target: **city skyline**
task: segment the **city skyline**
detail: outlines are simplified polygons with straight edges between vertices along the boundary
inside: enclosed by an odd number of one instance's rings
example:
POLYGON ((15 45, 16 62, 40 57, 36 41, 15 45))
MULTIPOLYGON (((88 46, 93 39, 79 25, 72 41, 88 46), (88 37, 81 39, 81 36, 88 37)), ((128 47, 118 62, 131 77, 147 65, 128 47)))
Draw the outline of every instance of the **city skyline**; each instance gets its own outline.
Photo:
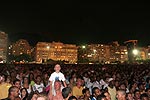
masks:
POLYGON ((2 2, 1 9, 0 8, 1 13, 0 20, 0 30, 7 33, 11 41, 16 41, 22 38, 28 40, 31 45, 35 45, 39 41, 44 41, 48 42, 55 41, 59 41, 65 43, 74 43, 78 44, 91 43, 108 43, 112 41, 119 41, 119 43, 123 43, 124 41, 134 39, 138 40, 141 46, 145 46, 150 44, 150 40, 149 39, 150 35, 149 24, 150 21, 149 16, 150 16, 148 4, 142 3, 129 3, 128 1, 120 3, 101 3, 83 2, 85 3, 79 2, 71 2, 63 1, 59 2, 52 1, 54 2, 38 2, 30 3, 26 2, 8 3, 2 2))
MULTIPOLYGON (((34 60, 35 62, 40 63, 50 61, 49 59, 56 61, 66 61, 69 63, 74 63, 78 62, 79 63, 95 62, 104 63, 102 62, 108 63, 118 61, 122 63, 126 61, 132 62, 133 61, 138 60, 142 60, 147 61, 150 57, 150 47, 137 47, 136 42, 137 44, 137 40, 131 40, 127 41, 127 46, 123 46, 119 45, 117 41, 114 42, 110 44, 92 44, 82 45, 78 46, 74 44, 65 44, 61 42, 38 42, 35 47, 30 50, 30 46, 28 43, 28 41, 21 39, 9 47, 9 53, 8 53, 10 58, 14 56, 15 57, 21 57, 21 58, 26 55, 26 57, 30 57, 31 56, 34 60)), ((18 59, 14 60, 11 60, 11 62, 14 61, 18 61, 18 59)))
POLYGON ((121 45, 116 41, 111 42, 113 43, 103 44, 104 43, 92 44, 80 45, 72 44, 68 44, 60 42, 54 42, 56 41, 50 42, 44 42, 40 41, 33 47, 31 46, 27 40, 21 39, 11 44, 7 43, 8 37, 7 39, 8 35, 4 32, 0 32, 0 58, 0 63, 10 62, 21 62, 19 63, 26 62, 30 62, 32 61, 38 63, 42 63, 50 61, 66 61, 66 63, 77 63, 75 62, 81 63, 85 63, 89 62, 93 63, 112 63, 118 61, 122 63, 124 63, 126 61, 132 62, 134 61, 141 60, 145 61, 149 60, 150 54, 150 46, 144 47, 140 47, 137 45, 138 41, 139 40, 129 40, 125 42, 126 46, 121 45))

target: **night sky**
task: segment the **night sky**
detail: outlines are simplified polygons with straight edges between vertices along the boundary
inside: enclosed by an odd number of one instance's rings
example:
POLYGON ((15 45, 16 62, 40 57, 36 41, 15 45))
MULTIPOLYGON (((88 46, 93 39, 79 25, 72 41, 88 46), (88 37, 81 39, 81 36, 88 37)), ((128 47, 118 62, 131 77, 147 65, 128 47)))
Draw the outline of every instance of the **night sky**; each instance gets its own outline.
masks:
POLYGON ((141 46, 145 46, 150 44, 150 8, 149 4, 140 2, 136 2, 132 3, 128 2, 114 3, 83 2, 79 1, 80 2, 74 1, 75 2, 62 0, 58 1, 56 0, 52 2, 16 2, 11 3, 1 2, 0 7, 0 30, 5 31, 9 36, 10 41, 15 41, 21 38, 28 40, 31 45, 35 45, 39 41, 48 41, 46 42, 59 41, 65 43, 85 44, 86 43, 108 43, 112 41, 118 41, 122 44, 125 41, 131 39, 138 39, 141 46))

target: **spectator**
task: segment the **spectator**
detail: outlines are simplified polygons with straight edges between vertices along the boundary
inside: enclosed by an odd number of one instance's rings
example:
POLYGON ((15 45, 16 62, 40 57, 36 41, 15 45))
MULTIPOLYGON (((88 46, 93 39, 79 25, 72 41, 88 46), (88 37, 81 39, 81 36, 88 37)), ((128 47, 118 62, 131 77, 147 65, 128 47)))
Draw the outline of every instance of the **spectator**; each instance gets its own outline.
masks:
POLYGON ((38 94, 37 92, 31 92, 28 97, 27 100, 37 100, 38 94))
POLYGON ((35 74, 31 73, 29 75, 29 84, 32 86, 34 86, 35 82, 34 75, 35 74))
POLYGON ((64 100, 68 100, 71 95, 72 97, 72 91, 70 87, 66 87, 62 89, 62 95, 64 100))
POLYGON ((140 100, 149 100, 149 98, 147 94, 146 93, 143 93, 142 95, 141 93, 140 100))
POLYGON ((68 100, 79 100, 74 96, 70 96, 68 100))
POLYGON ((44 72, 42 75, 43 83, 45 87, 48 87, 49 85, 49 80, 48 82, 49 78, 48 73, 44 72))
POLYGON ((52 73, 49 79, 50 83, 50 90, 52 90, 52 94, 55 95, 56 95, 55 91, 54 90, 54 83, 56 80, 63 81, 63 84, 65 88, 67 86, 65 80, 66 80, 63 73, 60 72, 61 68, 59 64, 56 64, 54 68, 55 72, 52 73))
POLYGON ((42 82, 41 77, 39 74, 36 78, 36 82, 33 87, 33 91, 38 91, 40 93, 44 92, 44 86, 42 82))
MULTIPOLYGON (((40 94, 39 96, 38 94, 37 100, 48 100, 48 97, 46 95, 42 94, 40 94)), ((61 99, 52 99, 55 100, 63 100, 61 99)))
POLYGON ((0 77, 0 99, 3 99, 8 97, 8 91, 11 86, 11 84, 10 83, 6 83, 7 78, 6 75, 2 74, 0 77))
POLYGON ((126 91, 124 90, 118 90, 116 96, 117 100, 126 100, 126 91))
POLYGON ((26 88, 28 92, 29 95, 33 90, 32 87, 29 83, 29 78, 27 77, 23 77, 23 83, 22 81, 23 85, 22 83, 22 88, 26 88))
POLYGON ((139 90, 135 90, 134 93, 134 99, 136 100, 140 100, 140 91, 139 90))
POLYGON ((28 92, 26 88, 22 88, 20 91, 21 95, 21 100, 27 100, 28 94, 28 92))
POLYGON ((59 100, 57 99, 62 100, 63 100, 63 98, 61 90, 61 82, 58 80, 54 82, 54 89, 56 93, 56 95, 53 95, 52 91, 50 89, 49 94, 49 99, 52 100, 59 100))
POLYGON ((89 89, 87 88, 86 88, 82 90, 83 98, 83 100, 89 100, 91 96, 90 93, 89 89))
POLYGON ((111 97, 111 100, 116 100, 116 89, 114 85, 114 81, 113 78, 111 78, 107 81, 109 82, 108 89, 108 91, 111 97))
POLYGON ((130 91, 126 88, 126 84, 125 83, 121 83, 119 87, 119 89, 127 91, 125 92, 127 93, 130 91))
POLYGON ((98 95, 96 100, 107 100, 107 99, 105 95, 98 95))
POLYGON ((74 95, 77 99, 81 97, 80 96, 84 95, 82 93, 83 88, 82 83, 82 78, 81 77, 77 77, 77 81, 76 86, 74 86, 72 91, 73 93, 73 97, 74 95))
POLYGON ((106 98, 107 100, 111 100, 111 96, 110 96, 109 92, 106 91, 102 93, 106 96, 106 98))
POLYGON ((13 86, 9 88, 9 91, 8 98, 4 99, 5 100, 16 100, 20 99, 21 100, 19 97, 19 91, 18 87, 14 86, 13 86))
POLYGON ((127 96, 127 100, 134 100, 134 98, 132 94, 133 93, 128 92, 126 98, 127 96))
POLYGON ((92 90, 92 100, 98 100, 96 99, 98 95, 101 95, 101 92, 99 88, 98 87, 94 87, 92 90))
POLYGON ((18 79, 17 79, 13 81, 13 86, 14 86, 18 87, 19 91, 21 87, 21 81, 18 79))
POLYGON ((145 93, 145 88, 143 83, 139 83, 138 86, 138 90, 140 91, 140 95, 141 94, 145 93))
POLYGON ((150 88, 147 88, 146 91, 147 94, 150 99, 150 88))

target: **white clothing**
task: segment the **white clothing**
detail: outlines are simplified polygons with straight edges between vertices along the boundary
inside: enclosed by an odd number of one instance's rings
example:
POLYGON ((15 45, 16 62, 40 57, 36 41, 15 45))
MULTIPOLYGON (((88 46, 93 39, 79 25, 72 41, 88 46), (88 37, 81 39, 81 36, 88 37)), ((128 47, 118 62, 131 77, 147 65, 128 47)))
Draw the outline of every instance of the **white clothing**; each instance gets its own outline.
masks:
MULTIPOLYGON (((32 90, 31 87, 31 85, 29 85, 29 88, 27 90, 28 94, 30 94, 32 90)), ((24 88, 23 85, 22 88, 24 88)))
POLYGON ((101 91, 101 85, 98 81, 94 81, 96 82, 93 82, 93 88, 96 87, 98 87, 101 91))
POLYGON ((44 86, 42 82, 40 85, 39 85, 35 83, 33 87, 33 91, 37 91, 36 90, 40 93, 43 92, 43 91, 44 86))
POLYGON ((85 82, 87 82, 91 79, 84 77, 83 78, 85 82))
POLYGON ((104 87, 102 88, 105 89, 105 88, 109 86, 108 85, 102 78, 100 81, 100 85, 104 87))
MULTIPOLYGON (((50 81, 52 82, 52 93, 55 97, 56 94, 54 88, 54 82, 57 80, 61 81, 65 81, 66 80, 63 73, 59 72, 60 73, 53 72, 50 77, 49 80, 50 81)), ((63 89, 63 86, 61 86, 61 89, 63 89)))
POLYGON ((86 85, 87 89, 88 87, 91 95, 92 94, 93 84, 92 82, 88 81, 86 85))
POLYGON ((50 81, 52 81, 52 85, 54 85, 55 80, 64 81, 66 80, 63 73, 59 72, 60 73, 53 72, 50 77, 49 80, 50 81))
POLYGON ((32 89, 31 90, 31 86, 30 84, 28 89, 27 90, 29 95, 31 93, 32 89))

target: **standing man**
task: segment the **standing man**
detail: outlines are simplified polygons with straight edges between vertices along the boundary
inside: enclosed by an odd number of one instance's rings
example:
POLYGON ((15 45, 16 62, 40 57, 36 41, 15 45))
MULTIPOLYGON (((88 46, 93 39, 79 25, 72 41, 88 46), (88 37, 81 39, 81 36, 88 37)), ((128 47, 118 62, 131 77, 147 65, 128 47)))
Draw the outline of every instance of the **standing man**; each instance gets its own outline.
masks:
MULTIPOLYGON (((52 73, 49 79, 50 83, 50 91, 52 91, 52 93, 55 97, 56 94, 54 88, 54 82, 57 81, 62 81, 63 82, 63 86, 66 87, 67 87, 65 80, 66 82, 66 80, 63 73, 60 72, 61 68, 59 64, 56 64, 54 68, 55 72, 52 73)), ((62 87, 62 86, 61 85, 61 87, 62 87)))
POLYGON ((114 86, 114 82, 113 78, 111 78, 108 80, 109 84, 107 88, 108 88, 108 91, 111 97, 111 100, 116 100, 116 87, 114 86))

